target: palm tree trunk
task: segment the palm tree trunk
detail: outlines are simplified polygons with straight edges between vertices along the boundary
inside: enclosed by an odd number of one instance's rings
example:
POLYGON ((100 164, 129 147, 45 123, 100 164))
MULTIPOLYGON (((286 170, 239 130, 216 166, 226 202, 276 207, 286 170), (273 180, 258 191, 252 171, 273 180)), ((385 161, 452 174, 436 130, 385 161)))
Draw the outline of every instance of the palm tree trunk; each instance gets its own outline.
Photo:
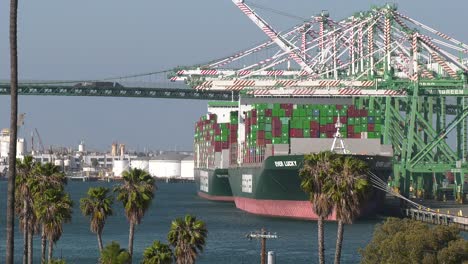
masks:
POLYGON ((24 216, 23 223, 23 264, 27 264, 28 262, 28 225, 29 221, 28 216, 28 207, 26 201, 24 201, 23 204, 23 218, 24 216))
POLYGON ((323 221, 323 217, 321 216, 319 216, 318 221, 318 242, 319 264, 323 264, 325 263, 324 256, 324 250, 325 252, 324 245, 324 238, 323 221))
MULTIPOLYGON (((28 231, 28 264, 32 264, 33 262, 33 234, 32 227, 31 226, 30 228, 28 231)), ((29 223, 30 227, 33 223, 29 223)))
POLYGON ((7 214, 6 227, 6 264, 14 264, 14 215, 15 193, 16 163, 17 114, 18 106, 18 95, 17 91, 18 81, 17 34, 17 18, 18 0, 10 0, 10 30, 9 34, 10 42, 10 61, 11 101, 10 124, 9 164, 9 172, 7 192, 7 209, 6 216, 7 214))
POLYGON ((52 261, 53 246, 53 241, 51 240, 49 240, 48 256, 48 261, 50 264, 51 259, 52 261))
POLYGON ((133 248, 134 232, 135 225, 131 220, 129 230, 129 236, 128 247, 129 253, 131 257, 130 261, 131 260, 132 261, 133 252, 133 248))
POLYGON ((341 257, 342 245, 343 237, 344 225, 343 221, 339 220, 338 223, 337 237, 336 246, 335 259, 334 263, 336 264, 340 264, 341 257))
POLYGON ((101 253, 103 249, 102 236, 102 232, 101 230, 97 232, 97 237, 99 250, 101 253))
POLYGON ((45 234, 44 227, 42 227, 41 242, 41 263, 44 264, 46 263, 46 238, 45 234))

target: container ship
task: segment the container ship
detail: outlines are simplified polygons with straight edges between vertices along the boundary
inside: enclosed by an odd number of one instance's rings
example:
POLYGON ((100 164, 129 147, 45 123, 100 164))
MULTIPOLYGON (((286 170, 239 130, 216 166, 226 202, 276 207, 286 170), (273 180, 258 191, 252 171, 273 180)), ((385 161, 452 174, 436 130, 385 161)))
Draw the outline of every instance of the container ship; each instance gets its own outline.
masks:
MULTIPOLYGON (((307 196, 300 187, 299 171, 302 166, 304 155, 332 149, 337 133, 336 124, 340 124, 340 149, 367 162, 372 172, 386 182, 392 171, 392 147, 381 143, 383 124, 383 116, 380 110, 352 104, 351 99, 339 99, 315 98, 290 100, 286 103, 282 102, 240 101, 237 106, 232 105, 230 116, 231 122, 225 125, 230 134, 226 137, 215 137, 224 133, 215 128, 221 126, 219 116, 213 109, 197 123, 195 145, 195 155, 207 155, 213 158, 212 169, 197 168, 199 172, 206 171, 203 176, 196 176, 200 195, 210 194, 210 190, 214 191, 226 188, 226 183, 215 185, 214 179, 219 183, 220 176, 215 172, 218 168, 223 169, 223 179, 228 179, 231 200, 235 202, 237 208, 253 214, 268 216, 316 220, 316 215, 312 210, 307 196), (213 136, 200 137, 200 122, 211 124, 213 136), (214 151, 200 151, 198 146, 205 144, 214 151)), ((384 193, 372 192, 362 207, 361 215, 369 215, 378 211, 383 202, 384 193)), ((333 213, 328 220, 336 220, 333 213)))
POLYGON ((199 196, 210 200, 230 202, 234 200, 228 177, 228 168, 230 164, 230 150, 232 142, 237 142, 238 120, 238 102, 208 102, 208 114, 200 118, 195 127, 194 142, 194 176, 197 188, 197 192, 199 196))

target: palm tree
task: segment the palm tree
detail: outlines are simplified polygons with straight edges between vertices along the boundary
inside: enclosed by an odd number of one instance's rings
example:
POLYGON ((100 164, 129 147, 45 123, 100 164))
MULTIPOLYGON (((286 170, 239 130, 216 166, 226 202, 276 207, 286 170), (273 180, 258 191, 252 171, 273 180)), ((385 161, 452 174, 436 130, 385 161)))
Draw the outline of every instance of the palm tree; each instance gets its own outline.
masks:
POLYGON ((105 223, 107 217, 112 215, 113 211, 112 210, 113 198, 110 194, 109 196, 110 188, 98 187, 96 188, 89 188, 87 197, 80 200, 80 208, 83 214, 90 217, 90 229, 92 232, 97 234, 97 236, 99 251, 102 252, 103 248, 102 237, 102 233, 105 223))
POLYGON ((334 207, 336 211, 336 217, 338 224, 335 258, 335 264, 340 264, 344 225, 345 224, 351 224, 354 218, 359 215, 362 202, 368 190, 367 172, 368 168, 366 162, 351 156, 340 155, 333 163, 334 170, 336 173, 332 175, 332 179, 327 186, 324 187, 329 195, 334 207))
POLYGON ((327 193, 324 191, 323 186, 326 185, 329 180, 331 175, 334 173, 332 163, 336 156, 333 152, 328 151, 326 152, 322 152, 315 154, 307 155, 304 160, 304 165, 300 170, 301 184, 301 188, 308 194, 313 210, 318 216, 318 243, 319 263, 322 264, 325 262, 324 257, 325 250, 324 245, 324 234, 323 221, 331 215, 333 207, 327 193))
POLYGON ((144 250, 144 257, 142 261, 142 264, 170 264, 172 263, 173 255, 172 251, 168 245, 164 244, 159 241, 154 241, 152 245, 144 250))
MULTIPOLYGON (((71 221, 73 203, 69 195, 64 192, 63 190, 50 188, 43 193, 35 197, 35 205, 38 218, 42 225, 43 235, 49 242, 48 261, 52 260, 53 246, 60 238, 63 232, 63 224, 71 221)), ((43 250, 42 260, 45 261, 45 250, 43 250)))
POLYGON ((6 224, 6 264, 13 264, 14 260, 14 220, 15 198, 16 159, 17 130, 18 100, 18 67, 17 44, 17 18, 18 0, 10 0, 10 28, 9 32, 10 44, 10 83, 11 81, 10 90, 11 95, 10 116, 10 130, 9 159, 8 157, 9 165, 9 172, 7 192, 7 200, 6 213, 7 217, 6 224))
POLYGON ((59 167, 54 165, 50 163, 46 163, 42 165, 35 166, 34 172, 34 176, 31 180, 30 187, 32 194, 36 201, 33 204, 33 210, 36 217, 40 223, 41 227, 41 249, 42 263, 45 263, 46 247, 46 235, 43 222, 39 216, 41 208, 38 208, 38 204, 39 200, 43 198, 41 194, 45 193, 47 190, 54 189, 62 192, 67 181, 65 175, 61 172, 59 167))
POLYGON ((176 260, 178 264, 191 264, 195 263, 195 260, 199 253, 202 252, 205 245, 208 231, 207 230, 204 222, 200 220, 197 220, 195 216, 190 215, 186 215, 184 219, 177 218, 172 222, 170 230, 168 234, 168 240, 171 245, 174 246, 174 253, 176 260))
POLYGON ((28 263, 29 251, 28 247, 30 239, 29 240, 30 230, 29 226, 32 219, 32 197, 29 182, 30 184, 30 179, 33 175, 32 174, 35 164, 32 156, 25 156, 23 160, 17 160, 17 171, 15 196, 15 211, 20 221, 20 229, 23 233, 23 241, 24 245, 23 250, 23 264, 28 263))
POLYGON ((135 225, 140 224, 141 220, 148 209, 154 196, 155 188, 154 180, 145 170, 135 169, 131 169, 123 173, 123 183, 116 187, 113 191, 117 193, 117 200, 122 203, 125 210, 125 214, 129 222, 129 232, 128 249, 131 257, 133 254, 133 249, 134 231, 135 225))
POLYGON ((106 246, 101 253, 99 261, 100 264, 127 264, 131 263, 131 257, 127 250, 123 249, 121 249, 119 244, 117 242, 113 241, 110 244, 106 245, 106 246))

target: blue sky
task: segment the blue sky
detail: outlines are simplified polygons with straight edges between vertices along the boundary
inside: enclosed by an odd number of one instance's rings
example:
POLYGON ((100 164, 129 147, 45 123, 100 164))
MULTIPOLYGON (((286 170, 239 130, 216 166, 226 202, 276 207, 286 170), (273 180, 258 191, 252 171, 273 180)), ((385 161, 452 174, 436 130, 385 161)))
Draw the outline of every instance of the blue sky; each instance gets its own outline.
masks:
MULTIPOLYGON (((180 65, 191 65, 226 56, 234 52, 251 46, 265 39, 265 35, 228 0, 216 0, 186 1, 178 0, 164 1, 84 0, 76 1, 48 0, 34 1, 20 0, 19 13, 19 61, 20 79, 90 79, 161 70, 180 65)), ((194 121, 206 111, 206 101, 116 98, 20 97, 20 111, 27 114, 26 123, 22 133, 29 136, 31 130, 38 127, 45 145, 57 145, 74 146, 83 138, 91 148, 108 148, 113 141, 123 142, 133 148, 191 149, 194 121)), ((466 43, 468 38, 465 20, 468 1, 464 0, 401 0, 396 2, 400 11, 466 43)), ((352 1, 338 0, 317 1, 295 0, 284 1, 276 0, 251 0, 256 4, 266 6, 302 17, 308 17, 327 9, 333 18, 342 18, 361 10, 366 10, 373 4, 381 5, 387 1, 356 0, 352 1)), ((8 29, 8 15, 9 1, 0 1, 0 79, 9 79, 8 29)), ((288 28, 301 22, 295 19, 259 11, 271 25, 280 30, 288 28)), ((0 99, 0 128, 9 126, 9 98, 3 95, 0 99)))

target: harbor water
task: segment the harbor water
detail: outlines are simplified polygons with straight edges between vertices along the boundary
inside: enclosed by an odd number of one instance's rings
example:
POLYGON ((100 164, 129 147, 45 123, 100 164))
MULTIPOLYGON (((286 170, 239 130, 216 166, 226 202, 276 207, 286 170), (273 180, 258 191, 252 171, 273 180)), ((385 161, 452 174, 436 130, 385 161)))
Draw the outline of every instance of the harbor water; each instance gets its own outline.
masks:
MULTIPOLYGON (((201 199, 195 195, 195 183, 180 183, 174 184, 158 183, 158 189, 151 207, 144 217, 142 222, 136 229, 134 247, 134 263, 139 263, 145 248, 157 239, 167 244, 167 234, 172 220, 178 217, 182 217, 186 214, 193 214, 199 219, 206 222, 208 233, 206 248, 196 263, 260 263, 260 242, 256 240, 248 240, 246 236, 249 232, 259 230, 263 227, 272 232, 276 232, 279 238, 267 240, 267 250, 276 252, 276 263, 292 263, 296 264, 317 262, 317 223, 312 221, 305 221, 271 218, 251 215, 236 209, 234 204, 214 202, 201 199)), ((86 264, 97 263, 98 253, 96 236, 89 231, 89 221, 81 213, 79 209, 79 199, 85 196, 89 187, 103 186, 111 188, 119 183, 113 182, 69 182, 67 189, 74 202, 73 218, 71 223, 65 224, 63 235, 54 248, 54 257, 62 257, 69 263, 86 264)), ((342 255, 342 263, 357 263, 361 260, 357 249, 365 247, 371 239, 375 226, 380 220, 361 220, 352 225, 345 226, 344 244, 342 255)), ((122 206, 116 202, 114 206, 114 215, 108 219, 103 234, 103 240, 105 244, 111 241, 118 241, 122 247, 126 248, 128 241, 128 223, 124 215, 122 206)), ((7 181, 0 181, 0 263, 5 259, 5 214, 7 181)), ((326 222, 325 227, 325 241, 327 262, 333 261, 337 226, 335 222, 326 222)), ((22 255, 22 236, 16 223, 15 250, 15 263, 20 263, 22 255)), ((40 247, 40 242, 37 237, 34 243, 35 263, 39 263, 40 247)))

